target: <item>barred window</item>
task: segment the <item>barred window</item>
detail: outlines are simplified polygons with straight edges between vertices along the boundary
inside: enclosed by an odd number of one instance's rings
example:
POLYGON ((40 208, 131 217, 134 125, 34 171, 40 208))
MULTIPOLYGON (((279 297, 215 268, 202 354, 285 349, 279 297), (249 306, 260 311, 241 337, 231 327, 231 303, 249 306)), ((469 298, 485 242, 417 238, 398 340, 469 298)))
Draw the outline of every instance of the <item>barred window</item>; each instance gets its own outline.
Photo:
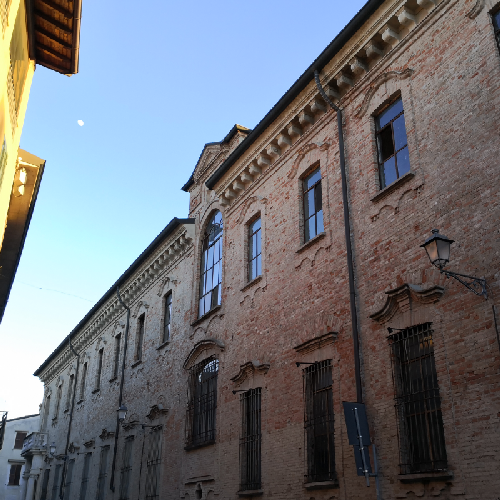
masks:
POLYGON ((405 329, 389 336, 392 352, 393 375, 395 387, 395 405, 399 426, 400 474, 418 473, 445 469, 447 464, 440 396, 434 357, 434 352, 431 323, 426 323, 405 329))
POLYGON ((8 484, 8 485, 19 486, 20 484, 21 470, 23 466, 23 464, 11 464, 10 469, 8 484))
POLYGON ((117 334, 115 337, 115 351, 114 355, 113 374, 113 378, 117 378, 119 373, 119 363, 121 344, 121 334, 117 334))
POLYGON ((51 500, 57 500, 58 496, 59 478, 61 468, 61 464, 57 464, 55 468, 54 479, 52 487, 52 491, 51 500))
POLYGON ((90 468, 90 464, 92 453, 86 453, 84 457, 84 461, 82 475, 81 479, 80 492, 79 500, 85 500, 86 498, 87 491, 89 479, 90 468))
POLYGON ((109 446, 105 446, 101 448, 101 449, 98 480, 97 485, 97 491, 96 500, 104 500, 105 496, 105 486, 107 474, 107 467, 109 451, 110 447, 109 446))
POLYGON ((148 449, 146 466, 147 466, 146 474, 145 495, 146 500, 154 500, 159 499, 159 487, 161 456, 162 430, 162 426, 152 427, 148 436, 148 449))
POLYGON ((65 481, 64 490, 64 494, 63 499, 66 500, 70 500, 71 496, 71 487, 73 475, 73 472, 75 461, 74 459, 68 462, 68 466, 65 481))
POLYGON ((202 316, 221 303, 221 285, 222 263, 222 248, 223 224, 221 212, 217 211, 212 217, 206 228, 202 245, 202 256, 201 261, 200 284, 199 316, 202 316))
POLYGON ((188 406, 186 426, 187 434, 186 438, 188 448, 213 443, 215 439, 216 411, 217 395, 217 381, 219 362, 214 355, 191 368, 189 376, 189 384, 190 398, 188 406))
POLYGON ((410 166, 403 105, 401 97, 391 104, 376 117, 376 131, 381 190, 388 186, 405 174, 410 171, 410 166))
POLYGON ((42 483, 41 493, 40 500, 47 500, 48 486, 50 475, 50 469, 48 468, 44 470, 44 473, 42 483))
POLYGON ((259 218, 249 225, 249 251, 248 264, 249 262, 248 276, 249 282, 262 274, 261 247, 261 219, 259 218))
POLYGON ((306 482, 335 481, 334 421, 332 385, 332 372, 331 359, 312 364, 303 370, 303 378, 305 409, 305 442, 307 453, 307 469, 305 478, 306 482))
POLYGON ((322 192, 321 173, 319 167, 316 170, 306 177, 303 181, 304 222, 304 242, 306 242, 325 230, 324 229, 322 203, 322 192))
POLYGON ((241 480, 240 491, 257 490, 261 488, 261 388, 256 388, 245 392, 240 395, 242 422, 242 432, 240 440, 240 462, 241 480))
POLYGON ((129 486, 132 468, 132 449, 134 436, 128 436, 125 441, 122 464, 121 473, 120 483, 119 500, 129 500, 129 486))
POLYGON ((135 360, 138 361, 142 360, 143 349, 143 345, 145 326, 145 314, 143 314, 139 317, 138 322, 138 326, 136 346, 135 360))
POLYGON ((164 321, 163 343, 170 340, 171 327, 172 303, 172 292, 169 292, 165 297, 164 321))

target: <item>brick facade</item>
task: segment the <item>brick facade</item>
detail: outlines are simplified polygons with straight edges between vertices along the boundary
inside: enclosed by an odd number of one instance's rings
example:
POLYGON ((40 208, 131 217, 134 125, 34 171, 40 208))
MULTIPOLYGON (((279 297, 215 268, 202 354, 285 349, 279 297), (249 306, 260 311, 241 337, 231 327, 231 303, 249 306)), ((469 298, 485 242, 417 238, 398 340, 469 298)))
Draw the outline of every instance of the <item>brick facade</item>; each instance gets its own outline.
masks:
MULTIPOLYGON (((119 398, 120 375, 113 379, 115 336, 126 334, 125 310, 117 303, 114 286, 71 334, 82 367, 87 362, 86 386, 81 402, 76 402, 69 442, 75 464, 72 486, 76 499, 80 486, 84 453, 92 453, 88 498, 95 498, 101 446, 110 445, 105 498, 119 498, 125 438, 133 436, 129 498, 145 498, 150 433, 156 428, 140 425, 162 426, 159 498, 194 500, 228 499, 243 496, 324 500, 376 498, 373 478, 370 489, 356 473, 353 448, 348 441, 341 402, 356 400, 355 370, 336 113, 324 103, 312 78, 257 136, 238 126, 223 141, 207 145, 185 189, 191 194, 190 216, 154 242, 117 283, 131 310, 122 404, 129 408, 125 424, 119 431, 114 495, 109 489, 119 398), (310 363, 331 360, 333 385, 335 480, 304 483, 308 450, 304 435, 303 369, 310 363), (215 443, 186 450, 185 429, 190 368, 212 355, 218 359, 215 443), (240 440, 242 429, 239 391, 261 388, 261 491, 240 492, 240 440), (219 209, 223 218, 223 259, 221 304, 199 319, 198 309, 202 240, 209 219, 219 209), (320 167, 324 231, 310 241, 304 242, 303 178, 320 167), (260 215, 262 226, 262 276, 248 282, 248 225, 260 215), (171 338, 163 343, 164 301, 172 291, 171 338), (144 313, 145 327, 142 360, 135 359, 139 319, 144 313), (100 388, 95 390, 99 350, 104 349, 100 388)), ((382 498, 498 499, 500 488, 498 475, 500 354, 493 309, 498 291, 499 186, 497 176, 500 59, 489 14, 495 4, 483 0, 382 2, 321 69, 321 82, 343 112, 346 161, 360 351, 362 391, 373 443, 377 448, 382 498), (394 386, 387 328, 404 329, 430 322, 448 465, 437 471, 401 474, 394 386), (411 170, 381 191, 374 118, 398 95, 402 98, 411 170), (450 270, 487 278, 488 299, 476 295, 432 268, 421 245, 435 226, 454 240, 450 270)), ((71 411, 64 408, 70 374, 76 374, 76 362, 66 339, 36 373, 44 381, 51 406, 43 427, 63 454, 71 411), (62 400, 55 420, 53 412, 58 386, 62 384, 62 400)), ((58 461, 47 456, 43 467, 53 469, 58 461)))

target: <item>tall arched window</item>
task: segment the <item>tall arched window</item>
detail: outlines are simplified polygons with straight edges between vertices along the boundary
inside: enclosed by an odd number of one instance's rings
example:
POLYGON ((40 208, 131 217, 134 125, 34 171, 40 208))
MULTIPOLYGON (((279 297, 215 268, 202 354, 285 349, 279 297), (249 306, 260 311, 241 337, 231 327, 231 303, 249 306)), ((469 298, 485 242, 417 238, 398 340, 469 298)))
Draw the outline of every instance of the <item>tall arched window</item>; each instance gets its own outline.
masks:
POLYGON ((203 239, 201 262, 200 285, 199 316, 202 316, 221 303, 221 284, 222 262, 222 246, 223 224, 221 212, 216 211, 210 220, 206 228, 203 239))

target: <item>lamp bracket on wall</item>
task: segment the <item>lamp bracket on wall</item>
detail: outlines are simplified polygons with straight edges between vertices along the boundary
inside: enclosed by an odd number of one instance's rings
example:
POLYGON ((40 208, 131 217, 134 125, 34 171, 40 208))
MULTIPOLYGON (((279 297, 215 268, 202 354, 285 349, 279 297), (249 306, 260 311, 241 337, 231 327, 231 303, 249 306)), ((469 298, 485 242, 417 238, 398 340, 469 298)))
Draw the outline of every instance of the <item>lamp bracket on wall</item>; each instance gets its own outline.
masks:
POLYGON ((483 296, 487 299, 486 281, 485 279, 467 275, 465 275, 445 270, 441 270, 439 271, 447 277, 445 278, 453 278, 463 284, 467 288, 475 294, 479 296, 483 296))

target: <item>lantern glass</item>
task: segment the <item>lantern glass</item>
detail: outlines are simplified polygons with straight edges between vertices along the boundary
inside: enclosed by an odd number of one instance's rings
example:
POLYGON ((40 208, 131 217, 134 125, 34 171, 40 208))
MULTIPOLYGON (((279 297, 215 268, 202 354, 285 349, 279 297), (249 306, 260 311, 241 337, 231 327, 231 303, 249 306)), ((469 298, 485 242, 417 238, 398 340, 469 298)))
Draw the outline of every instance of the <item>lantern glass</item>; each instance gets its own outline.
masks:
POLYGON ((439 268, 441 270, 447 265, 450 259, 450 249, 451 245, 454 241, 449 239, 445 236, 441 235, 437 229, 433 229, 431 237, 427 239, 425 243, 420 246, 424 247, 432 264, 439 268))
POLYGON ((118 418, 120 422, 123 422, 125 420, 127 412, 127 407, 124 405, 123 405, 119 407, 118 412, 118 418))
POLYGON ((54 455, 56 451, 56 447, 55 442, 52 442, 50 446, 50 454, 53 455, 54 455))

